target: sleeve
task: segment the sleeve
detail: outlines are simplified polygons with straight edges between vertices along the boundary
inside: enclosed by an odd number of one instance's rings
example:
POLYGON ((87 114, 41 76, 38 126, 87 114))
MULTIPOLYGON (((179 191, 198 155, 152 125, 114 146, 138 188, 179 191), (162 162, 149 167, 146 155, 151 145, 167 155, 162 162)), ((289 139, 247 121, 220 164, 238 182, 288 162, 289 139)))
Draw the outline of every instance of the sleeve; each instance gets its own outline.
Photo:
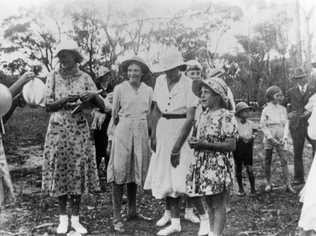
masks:
POLYGON ((260 122, 260 128, 262 131, 265 137, 268 139, 272 138, 272 135, 268 127, 267 126, 267 122, 269 118, 269 116, 268 116, 266 108, 264 108, 261 115, 260 122))
POLYGON ((46 86, 45 97, 45 104, 47 104, 51 103, 55 101, 55 72, 51 72, 53 73, 48 74, 46 81, 45 88, 46 86))
POLYGON ((237 125, 237 121, 233 113, 233 112, 228 111, 224 113, 222 119, 222 131, 226 138, 236 138, 238 134, 237 125))
POLYGON ((190 79, 188 84, 186 98, 186 107, 197 107, 199 100, 199 98, 193 93, 192 88, 192 80, 190 79))

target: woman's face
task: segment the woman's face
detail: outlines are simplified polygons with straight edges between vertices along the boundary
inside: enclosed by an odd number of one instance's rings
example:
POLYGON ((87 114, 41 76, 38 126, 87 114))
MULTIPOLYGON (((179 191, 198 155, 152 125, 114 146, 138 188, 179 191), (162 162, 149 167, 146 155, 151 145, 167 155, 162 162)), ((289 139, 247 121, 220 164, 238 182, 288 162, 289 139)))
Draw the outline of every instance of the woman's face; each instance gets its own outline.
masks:
POLYGON ((199 70, 189 70, 191 71, 187 71, 186 74, 187 76, 193 80, 200 80, 201 78, 201 71, 199 70))
POLYGON ((202 86, 201 90, 201 94, 200 98, 201 104, 203 108, 218 106, 220 103, 220 101, 221 97, 208 87, 202 86))
POLYGON ((67 52, 64 52, 60 57, 59 59, 60 63, 63 68, 70 68, 74 67, 76 63, 74 58, 72 54, 67 52))
POLYGON ((141 66, 137 64, 130 64, 127 69, 127 76, 128 78, 131 83, 135 82, 139 83, 140 82, 143 75, 143 73, 141 69, 141 66))
POLYGON ((178 80, 180 73, 179 68, 176 68, 172 69, 168 71, 165 72, 167 77, 168 78, 172 80, 176 80, 174 81, 178 80))
POLYGON ((279 92, 273 95, 273 103, 279 103, 279 104, 283 102, 284 97, 282 91, 279 92))

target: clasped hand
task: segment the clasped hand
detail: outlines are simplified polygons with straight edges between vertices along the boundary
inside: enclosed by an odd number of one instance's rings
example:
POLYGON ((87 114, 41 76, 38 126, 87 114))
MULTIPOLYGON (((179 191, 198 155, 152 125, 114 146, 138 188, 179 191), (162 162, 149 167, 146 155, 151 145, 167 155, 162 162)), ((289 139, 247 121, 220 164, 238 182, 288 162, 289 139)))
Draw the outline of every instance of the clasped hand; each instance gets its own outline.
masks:
POLYGON ((190 147, 191 148, 197 150, 201 150, 205 145, 205 141, 197 139, 198 138, 192 137, 188 140, 188 143, 190 147))

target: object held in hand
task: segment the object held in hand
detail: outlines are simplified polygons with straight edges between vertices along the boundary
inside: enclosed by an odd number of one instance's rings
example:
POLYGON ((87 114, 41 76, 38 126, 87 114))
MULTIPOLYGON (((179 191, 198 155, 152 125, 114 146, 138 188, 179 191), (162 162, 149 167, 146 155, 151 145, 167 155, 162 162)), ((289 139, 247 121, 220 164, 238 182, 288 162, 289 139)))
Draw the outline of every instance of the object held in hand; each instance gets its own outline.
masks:
MULTIPOLYGON (((81 103, 76 107, 72 110, 71 114, 75 114, 81 110, 86 109, 91 107, 91 105, 90 101, 85 101, 87 102, 83 102, 81 103)), ((104 91, 102 89, 97 91, 96 90, 96 94, 100 94, 104 91)))
POLYGON ((45 105, 45 95, 46 89, 45 85, 40 79, 36 78, 33 79, 25 84, 22 90, 22 93, 23 97, 27 104, 34 106, 40 106, 44 107, 45 105))
POLYGON ((4 116, 10 109, 12 104, 12 96, 10 91, 5 85, 1 84, 0 85, 0 117, 4 116))

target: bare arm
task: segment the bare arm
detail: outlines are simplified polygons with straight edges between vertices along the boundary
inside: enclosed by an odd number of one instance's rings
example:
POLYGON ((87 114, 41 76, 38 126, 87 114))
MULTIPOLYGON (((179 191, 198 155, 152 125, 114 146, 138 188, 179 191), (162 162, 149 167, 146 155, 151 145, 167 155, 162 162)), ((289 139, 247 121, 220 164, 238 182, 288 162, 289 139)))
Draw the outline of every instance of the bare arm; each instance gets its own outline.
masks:
POLYGON ((189 134, 194 123, 195 107, 191 107, 187 110, 186 119, 186 120, 180 132, 180 134, 176 141, 172 150, 173 153, 175 153, 179 152, 183 144, 187 138, 189 134))

